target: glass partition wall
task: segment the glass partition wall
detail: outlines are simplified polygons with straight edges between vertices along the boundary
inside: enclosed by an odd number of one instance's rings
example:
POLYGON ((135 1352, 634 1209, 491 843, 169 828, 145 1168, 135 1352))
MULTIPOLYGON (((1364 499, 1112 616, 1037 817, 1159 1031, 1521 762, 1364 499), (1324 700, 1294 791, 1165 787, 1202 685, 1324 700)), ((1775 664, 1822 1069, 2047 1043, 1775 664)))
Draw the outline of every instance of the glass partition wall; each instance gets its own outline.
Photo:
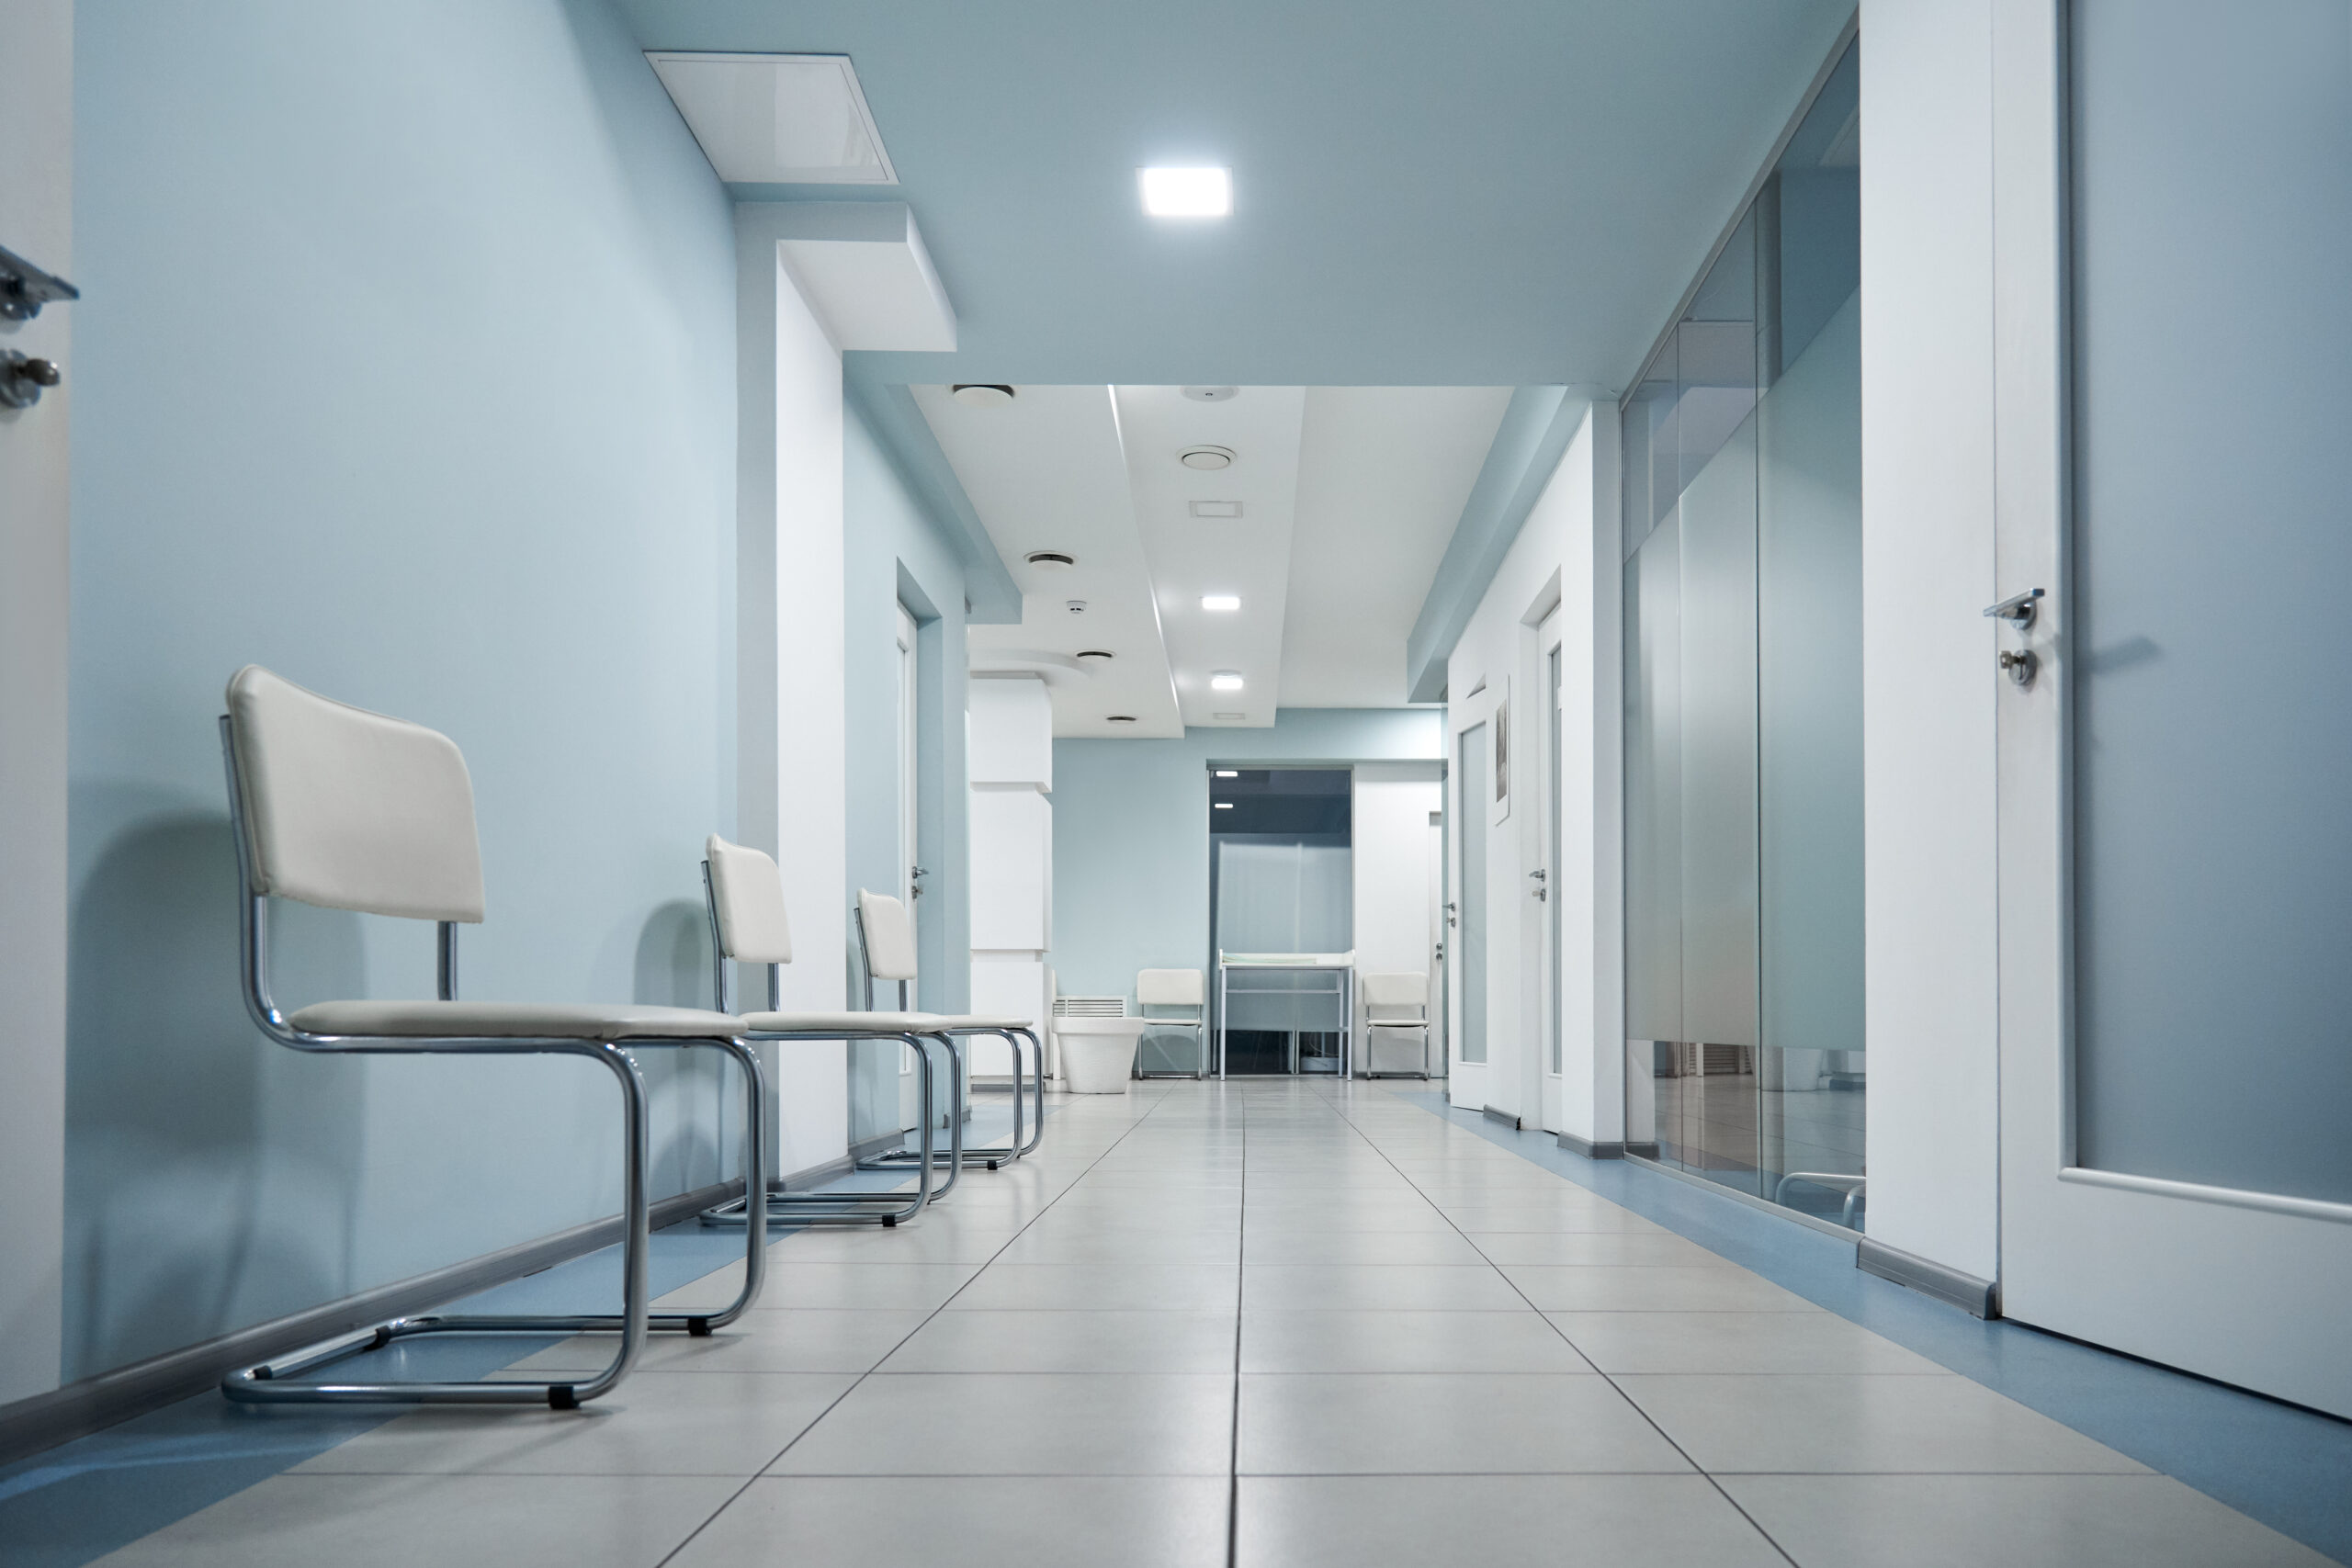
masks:
POLYGON ((1623 407, 1624 837, 1628 1151, 1857 1229, 1865 1214, 1860 629, 1858 46, 1849 46, 1623 407))

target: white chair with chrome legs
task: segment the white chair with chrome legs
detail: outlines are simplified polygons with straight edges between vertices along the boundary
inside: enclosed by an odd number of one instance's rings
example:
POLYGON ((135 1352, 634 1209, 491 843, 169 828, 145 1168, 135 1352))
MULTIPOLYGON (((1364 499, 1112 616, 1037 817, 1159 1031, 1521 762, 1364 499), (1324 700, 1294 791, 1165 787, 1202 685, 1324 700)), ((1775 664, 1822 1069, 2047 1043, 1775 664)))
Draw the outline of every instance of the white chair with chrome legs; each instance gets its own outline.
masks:
MULTIPOLYGON (((900 1043, 916 1052, 922 1104, 935 1105, 933 1047, 953 1063, 954 1047, 929 1017, 906 1013, 780 1011, 782 969, 793 957, 780 870, 767 853, 713 836, 707 840, 704 878, 715 960, 715 998, 722 1011, 732 1006, 731 964, 741 962, 767 967, 767 1010, 743 1017, 744 1038, 763 1042, 831 1043, 850 1040, 900 1043)), ((897 1225, 953 1189, 954 1175, 934 1192, 932 1183, 934 1116, 926 1113, 920 1132, 922 1164, 915 1192, 786 1191, 779 1181, 771 1184, 766 1196, 766 1223, 777 1225, 897 1225)), ((701 1216, 707 1225, 748 1225, 752 1223, 744 1202, 718 1205, 701 1216)), ((961 1122, 953 1131, 955 1147, 961 1149, 961 1122)))
MULTIPOLYGON (((960 1131, 969 1104, 968 1066, 963 1049, 951 1050, 953 1151, 944 1156, 924 1156, 912 1151, 881 1156, 860 1163, 863 1169, 892 1168, 927 1158, 940 1158, 952 1168, 968 1164, 992 1169, 1034 1149, 1041 1136, 1045 1111, 1045 1054, 1035 1021, 1005 1017, 913 1014, 928 1020, 935 1032, 956 1042, 983 1035, 1001 1037, 1012 1050, 1013 1066, 1012 1131, 1009 1147, 964 1150, 960 1131), (1035 1119, 1024 1134, 1021 1043, 1027 1042, 1035 1063, 1035 1119)), ((907 1007, 917 974, 917 945, 912 923, 900 899, 863 889, 857 895, 857 913, 867 991, 876 980, 896 983, 901 1008, 907 1007)))
POLYGON ((1148 1024, 1138 1041, 1135 1071, 1137 1077, 1206 1077, 1209 1065, 1206 1034, 1204 972, 1197 969, 1146 969, 1137 974, 1136 993, 1139 1011, 1148 1024), (1173 1060, 1159 1039, 1169 1033, 1182 1034, 1190 1031, 1194 1060, 1191 1067, 1157 1065, 1173 1060))
POLYGON ((223 1380, 223 1393, 243 1403, 379 1402, 546 1404, 567 1410, 611 1391, 635 1364, 649 1329, 705 1334, 735 1319, 761 1292, 765 1253, 757 1237, 746 1247, 744 1285, 726 1310, 700 1314, 650 1311, 647 1093, 630 1050, 707 1046, 735 1060, 744 1085, 746 1190, 753 1209, 764 1211, 764 1093, 756 1055, 739 1041, 740 1019, 679 1008, 460 1001, 457 993, 457 926, 483 919, 483 887, 470 780, 458 748, 439 732, 327 699, 251 665, 232 678, 220 726, 241 886, 242 989, 249 1014, 269 1039, 300 1051, 324 1054, 560 1055, 590 1058, 612 1073, 621 1094, 623 1302, 618 1314, 581 1315, 435 1314, 385 1323, 243 1369, 223 1380), (438 997, 432 1000, 331 1000, 283 1012, 271 996, 266 921, 272 897, 361 913, 433 920, 438 924, 438 997), (616 1333, 614 1360, 594 1376, 557 1382, 375 1382, 308 1380, 303 1375, 341 1359, 416 1335, 616 1333))
POLYGON ((1364 973, 1358 979, 1365 1017, 1365 1077, 1429 1077, 1428 977, 1425 972, 1364 973))

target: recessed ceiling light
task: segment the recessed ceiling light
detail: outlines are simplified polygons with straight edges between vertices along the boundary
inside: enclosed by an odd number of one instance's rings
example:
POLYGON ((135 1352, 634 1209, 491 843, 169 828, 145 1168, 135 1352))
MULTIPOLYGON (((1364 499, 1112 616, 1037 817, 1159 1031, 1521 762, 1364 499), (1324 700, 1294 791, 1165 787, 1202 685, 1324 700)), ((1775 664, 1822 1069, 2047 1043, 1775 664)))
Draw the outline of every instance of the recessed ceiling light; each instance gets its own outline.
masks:
POLYGON ((1231 802, 1219 801, 1213 803, 1213 808, 1217 809, 1233 809, 1235 804, 1231 802))
POLYGON ((1180 389, 1181 395, 1189 400, 1203 402, 1226 402, 1238 397, 1239 389, 1228 386, 1187 386, 1180 389))
POLYGON ((1189 468, 1203 471, 1218 471, 1231 467, 1237 456, 1231 449, 1216 446, 1204 446, 1187 449, 1180 454, 1179 461, 1189 468))
POLYGON ((1108 662, 1115 657, 1112 651, 1100 649, 1090 649, 1078 652, 1074 657, 1082 660, 1097 660, 1108 662))
POLYGON ((1189 504, 1190 514, 1194 518, 1206 519, 1238 519, 1243 515, 1243 503, 1234 501, 1193 500, 1189 504))
POLYGON ((1107 722, 1121 724, 1132 724, 1136 722, 1136 716, 1127 715, 1111 715, 1107 716, 1107 722))
POLYGON ((1247 717, 1246 714, 1235 712, 1217 712, 1213 715, 1214 719, 1220 721, 1244 721, 1247 717))
POLYGON ((957 384, 950 387, 950 396, 958 402, 974 408, 999 408, 1009 404, 1016 396, 1015 387, 1003 384, 957 384))
POLYGON ((1207 594, 1201 599, 1201 606, 1204 611, 1218 612, 1235 612, 1240 608, 1240 600, 1237 594, 1207 594))
POLYGON ((1213 690, 1227 692, 1243 690, 1244 678, 1237 671, 1222 671, 1215 673, 1209 682, 1213 690))
POLYGON ((1230 214, 1232 204, 1230 170, 1223 167, 1180 167, 1159 166, 1137 170, 1143 209, 1153 217, 1222 217, 1230 214))
POLYGON ((1064 552, 1046 550, 1029 552, 1023 558, 1031 566, 1049 570, 1059 570, 1070 568, 1075 564, 1074 558, 1064 552))
POLYGON ((1216 770, 1215 776, 1218 778, 1237 778, 1240 775, 1237 770, 1216 770))

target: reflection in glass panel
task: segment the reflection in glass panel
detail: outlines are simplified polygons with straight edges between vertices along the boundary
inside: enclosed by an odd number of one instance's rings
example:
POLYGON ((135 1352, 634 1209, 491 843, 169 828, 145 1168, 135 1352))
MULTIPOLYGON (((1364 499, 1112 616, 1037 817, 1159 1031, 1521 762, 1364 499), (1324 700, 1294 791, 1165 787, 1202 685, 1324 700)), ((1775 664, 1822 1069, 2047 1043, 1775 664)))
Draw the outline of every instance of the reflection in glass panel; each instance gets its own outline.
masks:
POLYGON ((1809 1213, 1859 1226, 1865 1203, 1862 1026, 1858 53, 1849 48, 1623 408, 1627 1114, 1629 1149, 1809 1213))

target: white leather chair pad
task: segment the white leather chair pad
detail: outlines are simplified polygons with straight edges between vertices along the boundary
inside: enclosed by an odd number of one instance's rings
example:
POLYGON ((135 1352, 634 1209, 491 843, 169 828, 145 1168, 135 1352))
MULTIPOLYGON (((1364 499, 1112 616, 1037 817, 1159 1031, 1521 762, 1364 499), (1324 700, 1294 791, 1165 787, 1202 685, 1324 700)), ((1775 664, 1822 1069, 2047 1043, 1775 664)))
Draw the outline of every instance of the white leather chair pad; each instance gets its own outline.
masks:
POLYGON ((732 1038, 745 1032, 742 1018, 698 1010, 650 1006, 549 1005, 458 1000, 345 1000, 317 1003, 298 1010, 288 1019, 296 1029, 311 1034, 411 1038, 548 1038, 611 1041, 639 1038, 732 1038))
POLYGON ((915 1012, 840 1011, 836 1012, 757 1012, 745 1015, 741 1021, 748 1034, 797 1033, 838 1036, 866 1034, 934 1033, 943 1032, 948 1021, 935 1016, 915 1012))
POLYGON ((714 834, 707 840, 706 851, 721 940, 729 958, 753 964, 791 963, 793 955, 780 873, 773 859, 762 852, 731 843, 714 834))

